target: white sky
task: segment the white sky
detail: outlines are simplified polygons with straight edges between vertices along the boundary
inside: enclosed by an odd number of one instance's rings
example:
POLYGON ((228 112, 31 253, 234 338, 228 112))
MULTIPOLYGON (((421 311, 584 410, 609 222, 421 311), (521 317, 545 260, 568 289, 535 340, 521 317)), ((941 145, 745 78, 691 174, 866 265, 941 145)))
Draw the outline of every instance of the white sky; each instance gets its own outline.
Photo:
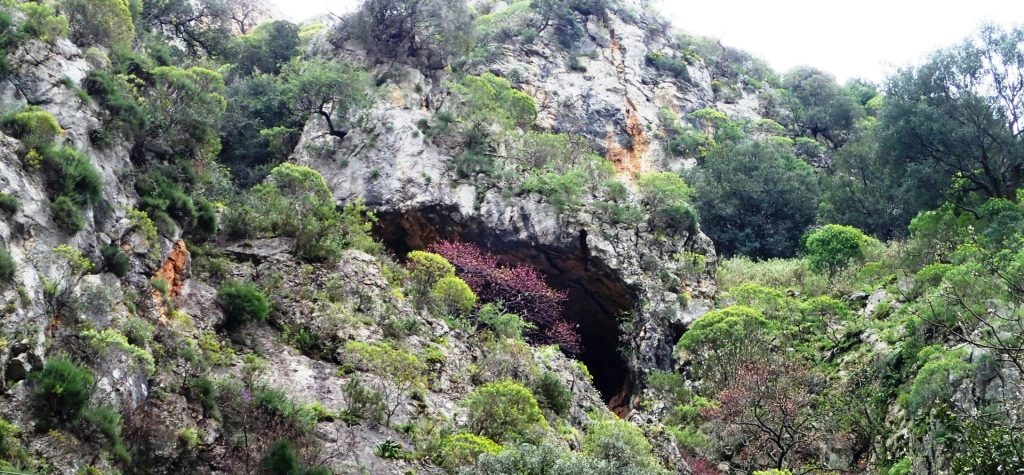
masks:
MULTIPOLYGON (((812 66, 833 73, 841 82, 856 76, 880 82, 895 67, 919 61, 930 51, 956 43, 971 33, 985 20, 1005 24, 1024 23, 1024 0, 862 0, 850 1, 806 0, 655 0, 658 5, 677 28, 687 32, 720 38, 724 44, 745 50, 763 59, 780 72, 802 65, 812 66)), ((359 0, 270 0, 287 18, 299 21, 331 10, 340 13, 357 4, 359 0)))

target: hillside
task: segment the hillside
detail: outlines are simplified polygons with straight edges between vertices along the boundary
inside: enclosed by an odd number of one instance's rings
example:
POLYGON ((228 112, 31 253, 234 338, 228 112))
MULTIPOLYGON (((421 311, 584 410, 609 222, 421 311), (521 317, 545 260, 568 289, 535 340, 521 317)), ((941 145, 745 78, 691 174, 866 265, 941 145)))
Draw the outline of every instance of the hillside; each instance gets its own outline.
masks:
POLYGON ((1024 30, 985 27, 963 44, 934 53, 927 64, 900 70, 883 87, 858 80, 841 85, 821 71, 803 67, 780 75, 746 53, 673 30, 640 0, 520 0, 514 1, 366 0, 354 13, 299 25, 271 19, 259 0, 0 0, 0 292, 4 305, 0 339, 0 471, 11 473, 411 474, 1020 473, 1024 452, 1021 417, 1024 334, 1021 241, 1024 217, 1017 193, 1024 162, 1021 134, 1024 30))

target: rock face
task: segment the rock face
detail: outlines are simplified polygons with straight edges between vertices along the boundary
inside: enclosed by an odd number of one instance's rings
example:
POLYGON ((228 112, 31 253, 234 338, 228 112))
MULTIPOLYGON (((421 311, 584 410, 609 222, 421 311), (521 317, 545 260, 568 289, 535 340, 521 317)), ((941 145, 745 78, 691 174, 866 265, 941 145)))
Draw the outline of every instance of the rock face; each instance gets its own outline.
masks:
MULTIPOLYGON (((442 73, 431 78, 412 68, 389 65, 391 78, 371 112, 371 129, 354 130, 343 142, 327 135, 320 119, 309 120, 292 160, 320 171, 339 202, 364 201, 380 218, 378 233, 399 256, 444 238, 472 241, 504 256, 508 262, 531 264, 544 272, 552 285, 570 292, 566 316, 579 323, 587 351, 582 355, 607 399, 629 408, 631 386, 642 372, 671 367, 673 346, 686 325, 702 314, 714 292, 713 273, 716 253, 711 242, 702 232, 666 237, 648 225, 616 226, 589 212, 561 213, 537 194, 518 195, 468 179, 460 179, 451 171, 452 151, 421 134, 416 123, 428 120, 444 100, 436 87, 448 78, 442 73), (707 256, 707 269, 695 276, 685 272, 676 257, 685 251, 707 256), (628 315, 627 324, 620 325, 621 316, 628 315)), ((690 68, 690 82, 677 81, 645 65, 647 55, 661 46, 651 43, 640 26, 613 15, 605 22, 590 21, 588 35, 579 47, 581 58, 573 58, 545 35, 529 45, 506 46, 502 58, 479 69, 514 79, 512 83, 534 98, 538 109, 536 127, 554 132, 580 134, 616 166, 618 176, 629 184, 637 174, 669 167, 657 131, 660 108, 685 112, 714 105, 709 73, 700 63, 690 68), (573 60, 582 61, 582 67, 568 67, 573 60)), ((357 45, 348 45, 336 54, 361 56, 357 45)))

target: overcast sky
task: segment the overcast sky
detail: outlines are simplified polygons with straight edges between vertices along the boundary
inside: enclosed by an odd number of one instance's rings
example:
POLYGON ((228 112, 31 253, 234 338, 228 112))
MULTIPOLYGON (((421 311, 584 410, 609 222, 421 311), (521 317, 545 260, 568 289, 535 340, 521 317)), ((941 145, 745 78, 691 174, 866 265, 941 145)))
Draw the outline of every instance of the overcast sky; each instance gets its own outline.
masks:
MULTIPOLYGON (((687 32, 720 38, 724 44, 746 50, 764 59, 781 72, 800 65, 813 66, 830 72, 842 81, 856 76, 880 82, 893 67, 920 61, 929 51, 958 42, 986 20, 1005 24, 1024 23, 1024 0, 858 0, 854 1, 786 0, 655 0, 658 5, 677 27, 687 32)), ((270 0, 290 19, 297 21, 331 10, 339 13, 357 4, 359 0, 270 0)))

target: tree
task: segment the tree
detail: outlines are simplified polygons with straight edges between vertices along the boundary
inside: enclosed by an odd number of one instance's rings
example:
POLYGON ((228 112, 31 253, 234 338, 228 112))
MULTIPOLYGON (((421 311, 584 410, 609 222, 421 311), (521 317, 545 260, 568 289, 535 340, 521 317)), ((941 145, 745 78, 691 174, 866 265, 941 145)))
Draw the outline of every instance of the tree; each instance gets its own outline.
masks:
POLYGON ((681 360, 689 361, 696 378, 713 387, 719 387, 727 383, 734 369, 745 362, 756 358, 768 344, 770 324, 761 311, 741 305, 734 305, 722 309, 710 311, 693 322, 677 343, 676 351, 681 360))
POLYGON ((102 45, 114 49, 130 47, 135 38, 135 29, 128 0, 64 0, 61 4, 70 24, 72 38, 78 45, 102 45))
POLYGON ((828 419, 818 395, 824 386, 824 380, 803 364, 788 358, 750 360, 735 368, 728 382, 717 395, 718 405, 705 410, 705 416, 711 421, 722 440, 740 440, 744 442, 739 452, 740 459, 750 468, 769 466, 781 470, 787 468, 801 468, 819 463, 816 442, 828 434, 827 428, 819 424, 828 419))
POLYGON ((375 382, 376 389, 383 396, 385 404, 385 424, 389 426, 392 419, 410 392, 424 387, 426 383, 426 365, 414 355, 400 348, 395 347, 387 343, 369 343, 352 341, 345 345, 345 351, 357 366, 371 373, 375 382))
POLYGON ((369 104, 370 77, 366 72, 352 63, 342 60, 329 60, 320 58, 304 59, 297 58, 282 68, 282 93, 293 114, 303 118, 311 114, 319 115, 325 122, 329 134, 343 140, 348 133, 347 124, 354 114, 369 104))
POLYGON ((285 160, 297 142, 301 128, 308 116, 294 116, 288 100, 284 94, 282 80, 270 74, 257 73, 232 82, 227 89, 227 108, 221 124, 221 139, 222 145, 219 161, 229 167, 241 186, 250 186, 264 179, 270 168, 285 160))
POLYGON ((231 6, 223 0, 146 0, 143 4, 139 22, 144 28, 167 39, 169 44, 180 44, 188 54, 195 56, 202 55, 217 55, 223 53, 231 37, 231 6))
POLYGON ((812 270, 826 273, 830 281, 831 281, 854 260, 863 259, 865 248, 870 239, 859 230, 849 226, 831 224, 825 226, 810 233, 806 236, 804 247, 812 270))
POLYGON ((141 90, 143 109, 148 120, 145 134, 137 139, 136 143, 157 158, 164 159, 183 157, 191 159, 201 159, 217 153, 221 149, 217 131, 226 106, 224 80, 219 72, 199 67, 182 68, 171 66, 155 67, 145 75, 149 86, 141 90))
POLYGON ((445 67, 453 54, 463 49, 468 38, 467 32, 472 31, 469 22, 470 16, 464 0, 366 0, 351 20, 350 29, 372 54, 384 60, 393 60, 410 58, 431 69, 441 69, 445 67))
POLYGON ((960 45, 934 53, 925 65, 904 69, 888 80, 886 100, 881 117, 882 136, 881 147, 885 154, 907 164, 921 164, 928 170, 941 171, 947 184, 952 183, 959 194, 953 198, 962 205, 965 194, 977 193, 985 197, 1014 198, 1024 176, 1024 58, 1019 52, 1024 40, 1024 26, 1007 29, 987 24, 977 34, 960 45))
POLYGON ((836 84, 833 76, 815 69, 802 67, 794 69, 783 77, 783 86, 788 99, 788 103, 798 127, 807 131, 814 137, 824 138, 834 145, 841 145, 856 122, 863 114, 863 110, 852 95, 836 84))
POLYGON ((257 22, 268 13, 269 9, 265 0, 226 0, 230 13, 231 20, 235 25, 236 30, 243 35, 248 34, 250 29, 256 26, 257 22))
POLYGON ((486 384, 476 389, 465 397, 461 404, 467 409, 467 424, 472 432, 500 443, 516 442, 536 439, 540 430, 547 427, 547 423, 534 396, 527 388, 516 382, 505 380, 486 384))
POLYGON ((726 256, 740 254, 761 258, 793 256, 798 247, 799 239, 815 218, 818 194, 817 180, 811 167, 795 157, 787 144, 774 142, 747 142, 716 147, 697 171, 694 186, 696 193, 695 199, 704 231, 710 236, 720 251, 726 256))
POLYGON ((866 120, 859 124, 849 140, 833 155, 826 174, 822 178, 821 220, 854 226, 881 239, 905 236, 909 222, 921 211, 934 208, 942 201, 948 182, 948 176, 931 172, 919 163, 909 163, 894 159, 891 151, 879 147, 881 127, 878 121, 866 120))
POLYGON ((231 60, 236 64, 238 72, 244 75, 250 75, 257 71, 270 74, 278 74, 281 68, 299 53, 299 26, 288 21, 271 21, 259 25, 248 34, 237 37, 233 42, 231 50, 231 60))

